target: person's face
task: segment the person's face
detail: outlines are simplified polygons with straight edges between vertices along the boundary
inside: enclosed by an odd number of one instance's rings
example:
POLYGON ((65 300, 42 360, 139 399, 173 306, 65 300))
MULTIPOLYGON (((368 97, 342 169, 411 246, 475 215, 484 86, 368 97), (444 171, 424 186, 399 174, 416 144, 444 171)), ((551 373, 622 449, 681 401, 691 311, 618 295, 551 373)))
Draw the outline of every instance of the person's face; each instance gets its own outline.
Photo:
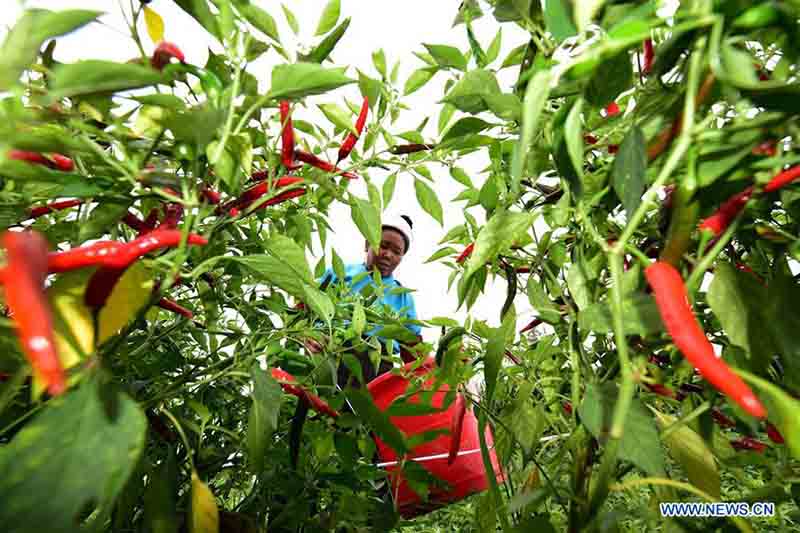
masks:
POLYGON ((402 234, 392 229, 384 228, 382 233, 382 237, 380 249, 377 254, 373 251, 368 242, 365 242, 365 250, 367 253, 366 265, 368 270, 378 269, 383 277, 390 276, 400 263, 405 252, 405 242, 402 234))

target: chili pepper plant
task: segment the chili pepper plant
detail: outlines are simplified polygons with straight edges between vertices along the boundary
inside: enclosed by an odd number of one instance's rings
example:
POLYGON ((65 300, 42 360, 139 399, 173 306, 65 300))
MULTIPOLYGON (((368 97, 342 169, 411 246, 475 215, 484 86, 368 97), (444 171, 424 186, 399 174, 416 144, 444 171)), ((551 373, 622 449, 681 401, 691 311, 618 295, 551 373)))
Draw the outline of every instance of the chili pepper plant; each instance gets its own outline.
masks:
MULTIPOLYGON (((197 65, 154 1, 119 3, 135 55, 121 63, 86 57, 68 63, 57 46, 66 33, 90 34, 102 14, 87 10, 28 9, 5 33, 0 56, 0 302, 0 521, 4 531, 497 531, 788 531, 800 528, 800 182, 798 1, 565 1, 469 0, 453 4, 452 42, 421 43, 403 81, 399 62, 375 48, 371 64, 350 68, 334 63, 336 47, 348 46, 349 19, 336 0, 315 16, 248 0, 174 0, 224 51, 197 65), (419 343, 402 319, 375 305, 376 288, 354 296, 342 284, 321 279, 328 266, 343 279, 343 259, 324 245, 337 224, 354 223, 373 248, 380 247, 382 214, 400 179, 413 182, 420 209, 442 226, 441 245, 426 261, 451 270, 447 288, 456 308, 470 312, 496 277, 507 287, 493 321, 422 315, 418 324, 442 330, 442 338, 419 343), (421 499, 437 503, 448 488, 412 459, 414 447, 439 433, 409 437, 390 418, 433 413, 458 401, 450 431, 459 434, 468 409, 492 435, 504 475, 486 491, 411 520, 401 520, 391 498, 391 482, 376 461, 376 436, 405 458, 399 471, 421 499), (419 379, 383 413, 373 405, 353 351, 400 366, 403 360, 363 334, 374 329, 416 355, 414 366, 435 355, 434 382, 460 392, 433 406, 419 379), (661 517, 658 502, 772 501, 773 517, 688 519, 661 517), (395 126, 409 96, 430 82, 443 90, 412 132, 395 126), (315 37, 297 49, 280 37, 316 22, 315 37), (355 386, 335 387, 340 365, 355 374, 355 386), (441 194, 444 179, 464 186, 455 199, 441 194), (444 227, 444 205, 455 203, 460 219, 444 227), (349 205, 352 221, 332 220, 330 209, 349 205), (487 164, 472 168, 465 157, 475 153, 487 164), (312 353, 303 347, 310 338, 323 348, 312 353)), ((487 473, 492 469, 484 431, 479 431, 487 473)))

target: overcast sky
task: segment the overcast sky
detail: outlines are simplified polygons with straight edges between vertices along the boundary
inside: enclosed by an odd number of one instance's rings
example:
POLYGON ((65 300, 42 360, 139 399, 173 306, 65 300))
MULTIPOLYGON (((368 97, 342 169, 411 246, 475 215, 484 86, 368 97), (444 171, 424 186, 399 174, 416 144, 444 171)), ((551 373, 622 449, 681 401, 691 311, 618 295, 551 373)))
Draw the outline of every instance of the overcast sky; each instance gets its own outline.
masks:
MULTIPOLYGON (((383 48, 390 69, 397 60, 401 62, 399 84, 401 88, 410 73, 424 64, 412 54, 423 50, 421 43, 452 44, 465 51, 468 47, 464 26, 451 28, 460 1, 434 0, 371 1, 361 0, 341 0, 342 17, 353 17, 349 28, 332 55, 337 66, 349 66, 351 75, 356 76, 356 67, 378 78, 371 59, 372 51, 383 48)), ((387 211, 409 214, 414 220, 415 242, 394 275, 405 286, 413 289, 420 319, 442 316, 463 320, 467 315, 464 307, 456 313, 457 297, 455 290, 447 292, 447 280, 451 270, 443 265, 422 263, 438 248, 437 244, 449 229, 464 222, 463 211, 465 202, 449 202, 464 188, 451 178, 445 167, 431 164, 430 168, 436 181, 432 185, 444 207, 444 227, 438 224, 418 206, 410 174, 399 174, 395 193, 387 211)), ((107 12, 100 21, 59 40, 54 57, 59 61, 66 62, 84 59, 126 60, 139 55, 122 18, 119 3, 111 0, 40 0, 27 2, 26 6, 52 9, 83 8, 107 12)), ((204 65, 210 48, 219 54, 222 46, 170 0, 154 0, 148 5, 165 19, 165 39, 179 45, 190 63, 204 65)), ((286 49, 291 53, 314 45, 318 40, 313 35, 326 0, 285 0, 300 22, 300 35, 295 37, 285 20, 278 1, 252 0, 271 13, 278 23, 280 34, 286 49)), ((423 133, 430 142, 437 138, 437 121, 445 74, 439 72, 427 86, 402 100, 410 107, 390 129, 395 134, 415 128, 427 115, 432 118, 423 133)), ((362 262, 364 240, 350 219, 349 206, 332 206, 329 220, 336 233, 328 237, 328 250, 332 245, 346 263, 362 262)), ((486 290, 471 310, 471 315, 497 326, 505 294, 505 280, 488 281, 486 290)), ((264 92, 268 89, 272 66, 286 62, 271 50, 247 69, 257 77, 264 92)), ((492 67, 497 68, 509 51, 525 41, 525 33, 509 24, 503 24, 502 50, 492 67)), ((483 153, 465 158, 460 164, 470 175, 474 184, 478 187, 487 177, 479 174, 489 159, 483 153)), ((485 49, 500 27, 490 15, 474 23, 475 35, 485 49)), ((357 87, 353 85, 310 99, 308 103, 341 102, 344 97, 356 102, 360 98, 357 87)), ((14 23, 22 10, 22 4, 13 0, 4 0, 0 20, 3 30, 14 23)), ((525 296, 516 299, 519 326, 526 324, 534 315, 525 296)), ((517 67, 499 71, 498 78, 505 91, 516 80, 517 67)), ((370 177, 379 189, 389 173, 371 170, 370 177)), ((351 182, 351 190, 365 199, 367 190, 362 182, 351 182)), ((142 24, 140 31, 147 53, 154 49, 142 24)), ((429 328, 422 333, 429 342, 439 336, 438 328, 429 328)), ((322 120, 314 117, 309 107, 298 110, 298 118, 322 120)), ((315 246, 315 256, 308 254, 312 269, 321 256, 320 246, 315 246)), ((469 210, 481 223, 484 219, 483 208, 477 206, 469 210)), ((122 2, 128 10, 128 0, 122 2)))

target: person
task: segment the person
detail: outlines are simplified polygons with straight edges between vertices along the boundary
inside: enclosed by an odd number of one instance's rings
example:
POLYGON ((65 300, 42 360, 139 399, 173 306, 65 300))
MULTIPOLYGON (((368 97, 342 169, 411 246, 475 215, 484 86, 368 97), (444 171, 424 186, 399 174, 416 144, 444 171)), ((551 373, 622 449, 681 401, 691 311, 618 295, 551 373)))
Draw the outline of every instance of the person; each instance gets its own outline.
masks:
MULTIPOLYGON (((391 289, 404 286, 392 276, 408 251, 413 239, 413 223, 409 216, 403 215, 391 215, 384 218, 382 225, 382 236, 379 251, 374 251, 366 240, 364 250, 366 254, 364 263, 345 265, 344 282, 350 292, 358 293, 368 285, 376 286, 372 275, 362 275, 365 273, 380 272, 384 292, 375 299, 373 306, 387 305, 401 316, 411 320, 417 320, 416 305, 412 294, 408 292, 393 293, 391 289)), ((390 361, 382 359, 377 370, 370 360, 366 351, 353 350, 360 364, 364 381, 368 382, 391 369, 392 365, 390 361)), ((409 362, 416 358, 416 354, 395 341, 375 335, 380 328, 379 326, 366 332, 366 336, 377 336, 383 351, 397 353, 398 347, 402 361, 409 362)), ((347 366, 342 364, 339 368, 337 380, 342 388, 353 381, 347 366)), ((421 327, 417 324, 405 325, 416 337, 416 341, 411 343, 412 346, 422 342, 421 327)), ((307 339, 304 344, 310 352, 319 353, 323 347, 314 339, 307 339)), ((335 272, 329 267, 320 280, 337 281, 335 272)))

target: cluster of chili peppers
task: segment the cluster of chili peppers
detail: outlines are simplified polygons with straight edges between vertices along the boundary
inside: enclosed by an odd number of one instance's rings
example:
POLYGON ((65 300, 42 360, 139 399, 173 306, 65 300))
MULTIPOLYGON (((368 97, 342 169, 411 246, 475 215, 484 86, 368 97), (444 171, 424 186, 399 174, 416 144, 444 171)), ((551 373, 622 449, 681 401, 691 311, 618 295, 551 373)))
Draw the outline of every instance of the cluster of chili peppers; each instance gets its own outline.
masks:
MULTIPOLYGON (((7 304, 18 327, 18 336, 24 352, 31 365, 47 386, 47 390, 53 395, 61 394, 66 388, 65 372, 56 352, 51 311, 44 290, 44 281, 48 274, 65 272, 87 267, 100 267, 90 280, 85 296, 86 303, 93 306, 102 305, 113 287, 122 272, 142 256, 158 249, 177 246, 181 242, 182 232, 175 230, 159 229, 128 243, 112 241, 103 241, 61 252, 48 252, 47 242, 41 234, 31 231, 16 232, 6 231, 0 240, 6 251, 6 265, 0 271, 0 280, 3 284, 7 304)), ((189 234, 188 244, 203 245, 208 241, 197 235, 189 234)))
MULTIPOLYGON (((724 232, 730 224, 743 209, 753 195, 755 191, 753 186, 749 186, 744 190, 732 196, 723 203, 715 212, 700 223, 699 229, 710 231, 714 236, 718 236, 724 232)), ((768 193, 775 192, 799 178, 800 178, 800 165, 798 165, 780 172, 764 185, 763 192, 768 193)))

